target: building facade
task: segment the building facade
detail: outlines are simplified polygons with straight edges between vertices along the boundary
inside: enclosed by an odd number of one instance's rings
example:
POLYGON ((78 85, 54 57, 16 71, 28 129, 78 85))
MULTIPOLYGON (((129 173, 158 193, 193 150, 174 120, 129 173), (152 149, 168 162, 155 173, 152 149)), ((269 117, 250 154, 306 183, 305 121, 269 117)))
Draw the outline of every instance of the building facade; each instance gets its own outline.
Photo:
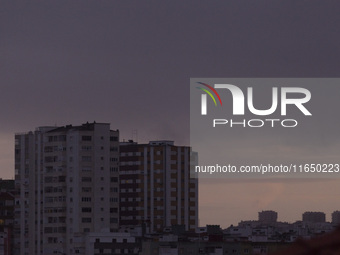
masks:
POLYGON ((9 255, 13 254, 13 234, 14 212, 15 195, 14 190, 14 180, 0 180, 0 255, 9 255))
POLYGON ((117 230, 119 225, 119 174, 118 170, 119 164, 119 131, 110 130, 110 125, 105 123, 85 123, 80 126, 48 127, 40 127, 36 131, 15 135, 15 183, 17 192, 15 210, 14 244, 16 248, 14 253, 22 255, 37 254, 51 255, 56 254, 85 254, 85 236, 90 232, 113 231, 117 230))
POLYGON ((277 212, 270 210, 265 210, 267 211, 262 211, 258 213, 258 219, 260 222, 267 223, 273 223, 277 222, 278 214, 277 212))
POLYGON ((302 221, 305 222, 318 223, 322 223, 326 222, 326 216, 324 212, 304 212, 302 216, 302 221))
POLYGON ((331 216, 332 218, 332 223, 335 225, 339 225, 340 223, 340 211, 334 211, 331 216))
POLYGON ((146 230, 152 233, 157 232, 161 232, 166 227, 177 225, 185 225, 185 230, 195 230, 198 224, 198 183, 196 178, 191 178, 190 173, 190 159, 191 151, 190 147, 182 146, 175 146, 172 141, 157 141, 146 144, 138 144, 132 141, 120 144, 120 222, 121 226, 144 226, 146 230))
POLYGON ((87 236, 86 241, 86 255, 110 255, 114 254, 117 255, 121 254, 130 255, 139 255, 141 251, 141 240, 133 236, 129 233, 122 233, 116 232, 114 233, 91 233, 87 236))

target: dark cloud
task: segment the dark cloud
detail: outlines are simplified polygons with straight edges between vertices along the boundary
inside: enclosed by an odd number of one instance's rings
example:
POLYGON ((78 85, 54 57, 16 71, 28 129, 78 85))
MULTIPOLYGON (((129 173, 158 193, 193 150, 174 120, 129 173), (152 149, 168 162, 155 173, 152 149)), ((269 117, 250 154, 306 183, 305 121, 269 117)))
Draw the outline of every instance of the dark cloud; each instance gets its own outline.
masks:
MULTIPOLYGON (((145 141, 151 139, 173 139, 182 144, 188 144, 189 128, 189 77, 339 77, 339 34, 337 28, 340 3, 335 1, 261 1, 64 1, 1 1, 0 16, 0 113, 1 121, 0 132, 6 141, 12 141, 14 132, 31 130, 40 125, 53 125, 78 124, 93 120, 111 123, 114 129, 120 129, 123 138, 130 138, 133 130, 138 130, 139 139, 145 141)), ((12 176, 13 166, 8 164, 8 160, 1 160, 4 176, 12 176)))

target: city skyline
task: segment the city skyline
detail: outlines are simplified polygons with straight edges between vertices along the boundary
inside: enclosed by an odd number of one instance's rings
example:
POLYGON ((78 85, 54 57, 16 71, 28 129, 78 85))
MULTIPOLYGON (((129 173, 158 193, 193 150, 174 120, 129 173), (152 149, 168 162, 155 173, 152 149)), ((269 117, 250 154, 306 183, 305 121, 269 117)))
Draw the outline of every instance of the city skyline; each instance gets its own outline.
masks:
MULTIPOLYGON (((113 128, 121 130, 121 138, 127 140, 133 137, 134 130, 138 130, 138 143, 153 140, 174 140, 177 145, 189 146, 189 78, 194 77, 338 77, 339 35, 333 26, 338 20, 339 3, 313 0, 308 2, 282 1, 260 1, 246 3, 237 1, 221 2, 172 1, 165 4, 153 1, 82 3, 75 1, 46 1, 42 4, 14 1, 1 3, 0 42, 0 82, 2 89, 0 104, 0 115, 3 121, 0 127, 0 175, 4 178, 14 178, 14 134, 45 125, 81 124, 87 121, 110 122, 113 128)), ((200 222, 212 224, 218 223, 224 226, 238 222, 240 218, 252 218, 258 210, 269 209, 281 212, 289 222, 303 211, 323 210, 328 214, 338 209, 336 203, 340 190, 338 180, 306 180, 274 181, 216 180, 200 180, 200 222), (231 194, 220 197, 215 194, 231 194)), ((330 111, 329 115, 336 115, 336 111, 330 111)))
POLYGON ((119 143, 119 130, 112 130, 109 123, 88 122, 78 126, 70 125, 55 127, 40 127, 33 131, 15 135, 15 203, 13 217, 14 248, 13 254, 83 254, 89 251, 87 245, 89 236, 98 235, 105 236, 120 232, 132 232, 132 229, 141 229, 143 234, 158 234, 174 226, 183 226, 183 231, 195 232, 198 226, 198 184, 196 179, 190 176, 191 151, 189 147, 177 146, 171 141, 151 141, 147 144, 138 144, 132 141, 119 143))
MULTIPOLYGON (((311 189, 319 193, 317 186, 322 187, 324 182, 328 183, 328 187, 336 189, 339 182, 337 179, 333 180, 329 179, 318 180, 314 179, 267 179, 263 180, 259 179, 255 180, 247 179, 246 180, 240 179, 209 179, 201 178, 199 181, 199 190, 198 194, 199 200, 208 201, 208 206, 199 204, 199 217, 198 221, 200 225, 212 224, 221 225, 221 227, 226 227, 244 220, 256 220, 256 212, 262 210, 272 210, 285 213, 279 213, 279 221, 292 223, 299 220, 302 212, 309 211, 324 211, 326 214, 326 221, 330 221, 331 213, 339 209, 336 203, 326 211, 322 205, 325 202, 323 198, 316 201, 310 201, 307 208, 304 203, 297 209, 293 211, 282 207, 280 201, 277 197, 287 195, 286 192, 294 193, 298 193, 302 196, 308 197, 310 195, 302 193, 299 189, 300 185, 305 182, 311 185, 311 189), (240 202, 245 209, 251 206, 257 209, 247 211, 247 214, 238 214, 239 208, 231 207, 220 204, 220 200, 212 200, 211 196, 216 197, 215 194, 219 194, 224 190, 227 183, 230 187, 230 190, 240 192, 245 192, 247 193, 240 202), (229 212, 233 212, 240 217, 235 217, 229 212), (247 185, 248 189, 244 189, 242 185, 247 185), (217 210, 214 208, 224 208, 224 210, 217 210), (200 186, 208 184, 208 187, 202 187, 200 186), (205 212, 201 207, 207 207, 205 212), (203 194, 201 190, 207 190, 203 194), (212 214, 218 217, 211 217, 212 214), (260 186, 262 190, 257 190, 260 186), (247 204, 242 202, 247 200, 247 204), (252 188, 253 192, 248 191, 252 188), (291 187, 286 188, 285 186, 291 187)), ((72 124, 60 127, 38 127, 34 130, 49 128, 56 128, 65 129, 72 127, 72 124)), ((235 201, 226 196, 225 198, 228 203, 235 201)), ((336 194, 333 194, 334 202, 336 199, 336 194)), ((19 136, 25 133, 19 132, 19 136)), ((25 132, 27 135, 29 132, 25 132)))

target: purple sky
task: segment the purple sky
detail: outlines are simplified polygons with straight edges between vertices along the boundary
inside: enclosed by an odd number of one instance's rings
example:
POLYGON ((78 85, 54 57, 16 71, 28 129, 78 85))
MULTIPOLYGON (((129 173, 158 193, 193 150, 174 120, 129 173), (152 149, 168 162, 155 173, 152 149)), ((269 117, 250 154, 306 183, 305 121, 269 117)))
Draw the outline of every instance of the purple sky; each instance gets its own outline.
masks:
MULTIPOLYGON (((338 26, 340 17, 338 13, 340 3, 336 1, 261 1, 140 1, 2 1, 0 11, 0 114, 2 121, 0 127, 0 160, 1 178, 14 178, 13 157, 14 133, 31 130, 38 126, 51 125, 81 124, 87 121, 110 122, 112 128, 121 130, 121 139, 131 139, 133 130, 138 130, 138 140, 142 142, 155 139, 172 139, 178 144, 188 145, 189 141, 189 77, 339 77, 339 63, 340 55, 338 26)), ((241 219, 256 219, 258 210, 267 209, 278 210, 280 219, 292 221, 300 218, 303 210, 323 210, 329 215, 333 210, 338 209, 334 194, 339 195, 340 189, 335 181, 298 181, 291 183, 220 183, 201 182, 200 216, 201 224, 216 223, 226 226, 241 219), (230 196, 211 198, 218 191, 229 192, 231 188, 238 191, 230 196), (208 216, 216 212, 216 217, 208 216)))

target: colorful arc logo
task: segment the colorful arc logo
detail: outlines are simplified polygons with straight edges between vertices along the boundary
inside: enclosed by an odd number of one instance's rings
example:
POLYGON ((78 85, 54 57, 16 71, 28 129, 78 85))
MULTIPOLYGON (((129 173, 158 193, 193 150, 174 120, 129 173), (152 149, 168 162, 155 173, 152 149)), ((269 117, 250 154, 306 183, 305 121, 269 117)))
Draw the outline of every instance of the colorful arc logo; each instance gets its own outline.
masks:
MULTIPOLYGON (((202 104, 201 113, 202 115, 206 115, 207 113, 206 100, 207 102, 206 95, 207 94, 202 94, 201 101, 202 99, 202 104)), ((197 83, 202 85, 211 90, 217 97, 222 107, 222 102, 220 97, 216 90, 211 86, 207 84, 201 82, 197 82, 197 83)), ((204 88, 198 87, 196 88, 199 89, 205 92, 211 97, 214 102, 215 106, 217 106, 217 103, 213 94, 208 90, 204 88)))

